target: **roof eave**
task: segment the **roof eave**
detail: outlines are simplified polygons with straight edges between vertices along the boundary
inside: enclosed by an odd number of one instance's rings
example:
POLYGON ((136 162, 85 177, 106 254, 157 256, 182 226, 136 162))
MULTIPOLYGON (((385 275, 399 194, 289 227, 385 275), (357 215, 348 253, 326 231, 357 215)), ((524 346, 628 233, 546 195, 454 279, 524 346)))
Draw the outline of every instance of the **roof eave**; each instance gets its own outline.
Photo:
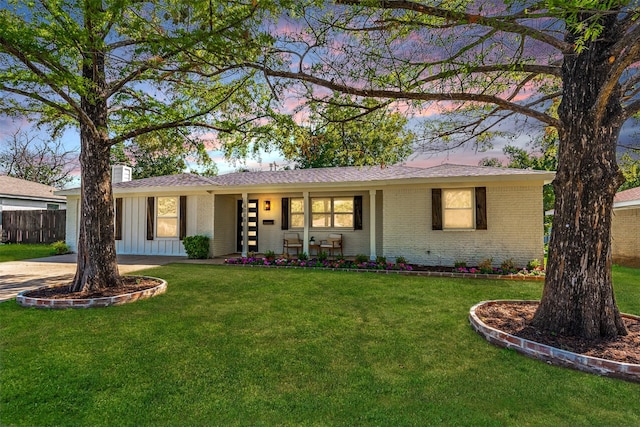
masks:
POLYGON ((517 175, 477 176, 443 177, 406 178, 364 181, 325 182, 262 184, 223 185, 209 189, 217 194, 227 194, 247 192, 251 193, 311 190, 326 190, 364 188, 379 188, 392 186, 415 185, 463 185, 480 182, 535 182, 547 184, 551 182, 555 176, 555 171, 544 174, 517 175))
POLYGON ((62 197, 58 197, 52 196, 53 197, 39 196, 26 196, 20 195, 4 194, 0 194, 0 198, 16 199, 23 200, 43 201, 52 202, 65 203, 66 198, 62 197))

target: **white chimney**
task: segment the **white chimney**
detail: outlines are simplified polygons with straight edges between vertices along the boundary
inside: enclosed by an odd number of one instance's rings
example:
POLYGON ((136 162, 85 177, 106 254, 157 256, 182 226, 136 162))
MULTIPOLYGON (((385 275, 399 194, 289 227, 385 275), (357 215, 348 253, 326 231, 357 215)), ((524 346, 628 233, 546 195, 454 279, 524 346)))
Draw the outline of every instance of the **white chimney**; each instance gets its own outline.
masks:
POLYGON ((127 182, 132 180, 132 168, 124 165, 113 165, 112 168, 112 183, 127 182))

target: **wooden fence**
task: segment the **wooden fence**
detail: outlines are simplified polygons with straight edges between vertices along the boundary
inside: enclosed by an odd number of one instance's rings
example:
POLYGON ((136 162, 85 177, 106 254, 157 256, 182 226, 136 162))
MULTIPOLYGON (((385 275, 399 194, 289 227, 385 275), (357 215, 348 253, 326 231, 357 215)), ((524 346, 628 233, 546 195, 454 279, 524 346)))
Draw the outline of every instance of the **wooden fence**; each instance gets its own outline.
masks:
POLYGON ((12 243, 51 243, 65 239, 66 219, 66 210, 21 210, 17 211, 2 211, 2 241, 12 243))

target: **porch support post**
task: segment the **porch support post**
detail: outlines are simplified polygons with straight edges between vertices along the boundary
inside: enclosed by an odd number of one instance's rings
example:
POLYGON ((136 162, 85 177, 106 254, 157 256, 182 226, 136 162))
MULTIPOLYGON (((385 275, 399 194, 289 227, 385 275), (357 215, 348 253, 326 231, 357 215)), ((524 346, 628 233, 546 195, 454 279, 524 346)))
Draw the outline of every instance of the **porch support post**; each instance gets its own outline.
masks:
POLYGON ((309 255, 309 236, 310 218, 311 214, 310 210, 310 206, 309 191, 303 192, 304 208, 304 214, 303 237, 303 252, 309 255))
POLYGON ((369 226, 370 234, 369 238, 370 242, 370 260, 375 261, 377 257, 376 238, 376 190, 369 190, 369 226))
POLYGON ((248 193, 242 193, 243 216, 242 233, 243 242, 242 243, 242 257, 247 257, 248 253, 248 193))

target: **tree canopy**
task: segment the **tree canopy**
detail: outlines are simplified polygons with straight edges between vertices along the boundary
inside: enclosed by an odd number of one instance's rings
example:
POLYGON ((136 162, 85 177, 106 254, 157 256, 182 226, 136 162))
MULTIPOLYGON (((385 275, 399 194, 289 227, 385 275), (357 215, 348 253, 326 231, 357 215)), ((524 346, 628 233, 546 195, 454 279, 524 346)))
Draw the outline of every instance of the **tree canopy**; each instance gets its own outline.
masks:
POLYGON ((521 131, 529 131, 531 126, 555 128, 559 136, 558 169, 554 185, 556 198, 545 290, 533 323, 545 331, 589 338, 610 337, 627 333, 616 306, 611 281, 611 216, 613 197, 624 179, 617 164, 616 147, 622 125, 640 112, 640 8, 638 0, 488 1, 337 0, 334 6, 324 9, 316 2, 300 3, 288 19, 286 29, 274 49, 257 68, 274 78, 297 80, 310 97, 328 98, 319 87, 382 103, 395 101, 411 107, 430 119, 424 141, 448 147, 469 143, 484 144, 512 122, 521 131))
POLYGON ((123 164, 132 167, 132 179, 138 179, 159 176, 177 174, 187 172, 189 163, 195 163, 199 169, 190 170, 196 173, 203 173, 212 176, 217 174, 217 166, 210 157, 203 142, 199 140, 192 140, 188 135, 184 135, 179 129, 171 129, 160 132, 156 132, 140 136, 131 141, 116 144, 111 149, 111 164, 123 164))
POLYGON ((0 114, 34 117, 51 128, 54 134, 72 125, 79 130, 82 192, 78 248, 78 264, 73 290, 82 290, 116 286, 121 282, 116 262, 113 224, 113 202, 110 179, 110 147, 120 143, 170 129, 182 128, 187 132, 211 132, 220 139, 245 138, 256 129, 263 134, 270 125, 263 120, 270 110, 274 91, 259 82, 244 64, 258 61, 272 41, 263 23, 276 11, 276 1, 252 0, 228 2, 208 0, 181 1, 85 0, 39 0, 28 2, 6 0, 0 10, 0 90, 4 95, 0 100, 0 114))
POLYGON ((334 95, 329 103, 311 103, 309 117, 301 124, 290 121, 284 132, 285 136, 278 144, 279 149, 287 160, 294 161, 298 168, 349 166, 391 165, 404 161, 412 152, 414 135, 407 127, 407 118, 398 112, 391 111, 385 106, 372 104, 372 111, 364 110, 344 96, 334 95))

